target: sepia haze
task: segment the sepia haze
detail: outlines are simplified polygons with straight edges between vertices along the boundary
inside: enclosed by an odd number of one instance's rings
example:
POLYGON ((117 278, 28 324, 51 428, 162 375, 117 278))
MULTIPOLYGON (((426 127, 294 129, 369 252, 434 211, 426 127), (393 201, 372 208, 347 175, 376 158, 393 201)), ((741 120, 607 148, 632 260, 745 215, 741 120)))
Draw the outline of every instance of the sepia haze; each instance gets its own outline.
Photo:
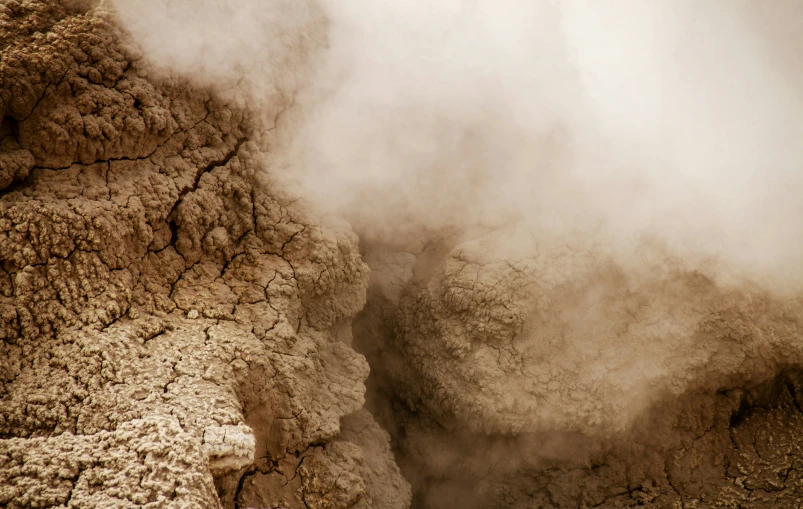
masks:
MULTIPOLYGON (((371 364, 373 384, 388 384, 401 394, 428 394, 424 404, 434 416, 453 412, 462 427, 442 455, 473 449, 482 462, 497 444, 473 432, 519 433, 506 460, 508 472, 544 453, 541 446, 525 449, 527 434, 553 429, 606 437, 628 428, 656 402, 710 384, 725 384, 729 375, 764 377, 760 361, 733 361, 742 352, 730 342, 700 335, 707 309, 757 290, 782 298, 797 296, 803 288, 803 64, 798 63, 803 6, 791 0, 765 5, 757 1, 631 1, 415 0, 404 2, 355 0, 249 1, 142 0, 115 4, 124 23, 153 66, 196 81, 263 117, 274 170, 269 178, 291 188, 324 212, 345 217, 359 236, 378 286, 402 288, 393 330, 404 330, 404 348, 381 336, 382 303, 369 301, 360 341, 371 364), (493 263, 530 258, 537 252, 548 257, 533 263, 535 280, 544 283, 543 300, 556 303, 527 316, 509 343, 529 354, 525 370, 550 372, 549 358, 559 358, 566 372, 551 379, 561 390, 499 366, 493 340, 476 341, 489 312, 482 300, 498 291, 503 314, 536 309, 530 295, 519 297, 493 263), (417 284, 397 283, 377 261, 403 259, 411 244, 436 242, 454 235, 458 250, 435 260, 417 284), (694 285, 667 273, 701 273, 716 284, 696 295, 694 285), (462 285, 468 289, 450 316, 448 296, 462 285), (545 342, 550 330, 564 332, 558 347, 545 342), (450 356, 453 343, 472 353, 458 360, 450 356), (443 338, 430 333, 435 322, 446 323, 443 338), (429 316, 420 301, 437 303, 429 316), (398 347, 398 359, 386 353, 398 347)), ((413 425, 401 446, 413 466, 403 470, 418 492, 439 492, 415 477, 439 476, 438 446, 443 437, 426 426, 418 437, 413 425)), ((468 492, 471 476, 458 473, 458 492, 468 492)), ((561 441, 556 456, 583 456, 561 441)), ((389 430, 398 416, 375 413, 389 430)), ((419 249, 412 274, 428 263, 419 249)))
POLYGON ((362 235, 382 237, 415 230, 502 224, 515 218, 531 224, 542 236, 591 235, 618 251, 629 252, 644 235, 659 241, 693 268, 717 266, 713 277, 750 279, 776 291, 797 291, 803 283, 800 267, 803 239, 800 194, 803 189, 803 108, 800 71, 789 64, 794 27, 777 26, 795 18, 792 1, 765 9, 757 2, 624 1, 592 2, 458 1, 215 1, 143 0, 116 3, 124 23, 152 62, 225 92, 273 118, 278 106, 293 104, 273 154, 285 170, 279 177, 301 185, 305 196, 348 217, 362 235))
POLYGON ((234 507, 349 508, 712 506, 799 506, 803 449, 803 290, 801 213, 803 5, 797 0, 520 1, 212 0, 0 0, 0 259, 0 506, 154 504, 234 507))

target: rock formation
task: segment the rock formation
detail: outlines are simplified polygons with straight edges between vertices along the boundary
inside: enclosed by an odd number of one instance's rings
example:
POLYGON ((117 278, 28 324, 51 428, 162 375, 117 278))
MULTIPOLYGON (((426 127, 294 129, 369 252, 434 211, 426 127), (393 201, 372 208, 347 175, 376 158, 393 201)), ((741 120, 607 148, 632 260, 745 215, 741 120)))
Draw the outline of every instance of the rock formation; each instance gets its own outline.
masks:
POLYGON ((0 505, 6 507, 342 507, 407 507, 410 491, 392 460, 387 436, 362 408, 368 365, 350 346, 350 320, 363 306, 368 275, 357 249, 357 238, 347 225, 317 217, 312 208, 274 188, 257 139, 260 127, 244 111, 226 104, 202 88, 173 77, 150 78, 146 64, 116 24, 113 13, 91 2, 0 1, 0 261, 0 505))
POLYGON ((797 507, 803 495, 803 480, 798 472, 803 456, 796 439, 803 432, 800 328, 803 324, 800 298, 780 298, 746 284, 730 288, 687 268, 656 245, 647 243, 625 266, 594 244, 564 240, 523 243, 504 239, 534 238, 514 227, 448 241, 414 242, 403 251, 379 246, 365 253, 373 272, 367 307, 356 323, 356 336, 372 367, 369 404, 400 448, 400 465, 419 497, 416 506, 434 508, 455 503, 461 507, 797 507), (513 251, 493 250, 491 246, 519 244, 513 251))

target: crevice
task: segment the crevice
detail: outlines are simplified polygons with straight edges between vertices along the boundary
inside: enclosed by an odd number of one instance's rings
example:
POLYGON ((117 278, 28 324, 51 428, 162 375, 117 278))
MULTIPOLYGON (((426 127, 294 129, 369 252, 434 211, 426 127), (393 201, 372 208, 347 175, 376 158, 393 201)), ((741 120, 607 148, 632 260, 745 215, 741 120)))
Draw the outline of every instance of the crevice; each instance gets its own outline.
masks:
POLYGON ((212 161, 203 168, 198 168, 197 172, 191 185, 186 187, 181 190, 175 203, 167 215, 168 221, 175 221, 175 213, 178 207, 182 202, 186 195, 197 190, 201 178, 203 174, 211 172, 214 168, 226 166, 239 152, 241 146, 248 140, 247 136, 243 136, 237 140, 233 149, 229 152, 221 159, 212 161))
POLYGON ((0 143, 2 143, 5 138, 9 137, 14 139, 18 139, 19 135, 19 122, 15 118, 10 115, 6 115, 0 122, 0 143))
POLYGON ((248 478, 253 477, 257 472, 257 468, 252 468, 240 476, 237 487, 235 491, 233 503, 234 503, 234 509, 240 509, 240 501, 241 493, 243 489, 245 482, 248 478))
POLYGON ((175 219, 168 220, 168 226, 170 230, 171 234, 169 245, 175 247, 178 240, 178 233, 179 229, 175 219))

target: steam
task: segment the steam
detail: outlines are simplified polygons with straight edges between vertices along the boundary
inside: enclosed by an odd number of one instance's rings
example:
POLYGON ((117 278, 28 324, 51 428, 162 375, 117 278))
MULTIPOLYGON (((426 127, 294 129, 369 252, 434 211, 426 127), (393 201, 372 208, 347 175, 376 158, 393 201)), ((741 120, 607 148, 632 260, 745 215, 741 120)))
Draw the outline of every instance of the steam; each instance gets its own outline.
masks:
POLYGON ((305 73, 310 57, 326 38, 326 24, 321 11, 313 0, 282 0, 229 2, 224 0, 153 0, 121 1, 110 0, 124 25, 130 32, 157 75, 177 74, 211 89, 223 98, 268 115, 285 106, 289 98, 307 80, 305 73))
MULTIPOLYGON (((272 119, 278 109, 295 104, 273 144, 282 177, 317 202, 349 217, 364 236, 383 238, 416 231, 525 221, 548 237, 592 230, 613 248, 627 252, 645 235, 661 241, 693 267, 714 259, 720 277, 750 278, 778 291, 798 291, 803 283, 803 202, 798 198, 803 190, 803 107, 800 69, 790 64, 797 42, 791 27, 775 32, 785 17, 763 10, 758 2, 625 1, 587 2, 449 0, 404 2, 355 0, 240 0, 144 0, 115 3, 122 18, 151 61, 236 97, 272 119)), ((788 2, 779 6, 792 17, 801 10, 788 2)))
MULTIPOLYGON (((269 132, 274 177, 330 212, 346 216, 364 240, 390 243, 449 232, 503 227, 486 246, 511 259, 541 242, 603 246, 635 280, 663 261, 635 268, 634 255, 647 241, 688 270, 700 270, 724 285, 752 284, 776 294, 803 292, 803 63, 802 6, 795 0, 706 0, 607 0, 603 2, 528 0, 118 0, 114 7, 154 68, 182 75, 263 117, 269 132)), ((623 396, 614 396, 617 410, 647 405, 656 389, 638 385, 650 377, 630 374, 629 366, 660 376, 662 363, 680 365, 657 340, 650 347, 600 356, 602 364, 621 353, 610 380, 623 380, 623 396)), ((613 348, 577 333, 585 343, 574 350, 595 352, 613 348)), ((578 304, 585 320, 594 320, 593 309, 578 304)), ((470 437, 471 448, 486 454, 470 437)))

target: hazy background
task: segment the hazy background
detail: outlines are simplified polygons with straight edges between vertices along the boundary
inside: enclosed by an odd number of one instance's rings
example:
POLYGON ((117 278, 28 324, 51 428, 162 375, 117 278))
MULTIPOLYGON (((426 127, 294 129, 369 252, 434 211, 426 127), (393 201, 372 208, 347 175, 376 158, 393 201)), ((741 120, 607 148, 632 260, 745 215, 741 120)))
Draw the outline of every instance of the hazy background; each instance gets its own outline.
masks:
POLYGON ((705 263, 721 280, 748 277, 775 291, 798 291, 803 283, 803 201, 803 82, 799 55, 803 47, 803 3, 793 1, 693 0, 626 1, 426 0, 142 0, 115 2, 118 11, 150 61, 228 94, 272 122, 277 110, 293 105, 271 136, 279 177, 319 204, 346 215, 365 237, 392 237, 422 230, 527 221, 540 236, 593 235, 624 254, 645 234, 664 243, 692 267, 705 263))

